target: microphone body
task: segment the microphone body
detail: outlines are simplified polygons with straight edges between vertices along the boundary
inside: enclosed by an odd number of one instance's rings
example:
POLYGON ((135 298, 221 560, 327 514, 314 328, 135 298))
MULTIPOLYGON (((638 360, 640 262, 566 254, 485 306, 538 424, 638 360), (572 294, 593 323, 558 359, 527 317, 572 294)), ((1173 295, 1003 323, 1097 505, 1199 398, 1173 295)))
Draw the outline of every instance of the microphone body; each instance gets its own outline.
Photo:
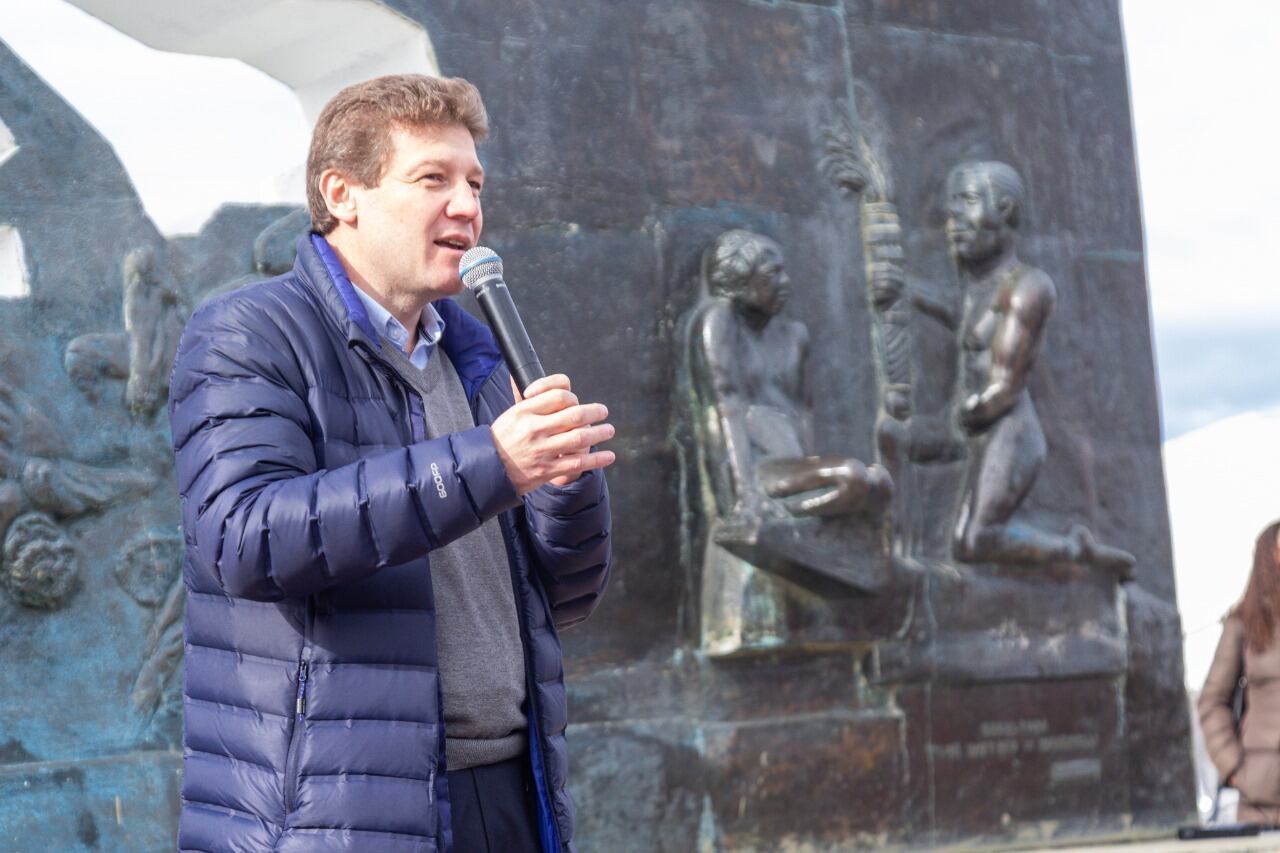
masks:
POLYGON ((478 246, 469 250, 461 259, 460 272, 465 285, 473 293, 495 336, 511 374, 522 393, 536 380, 546 375, 518 313, 503 277, 502 261, 492 250, 478 246))

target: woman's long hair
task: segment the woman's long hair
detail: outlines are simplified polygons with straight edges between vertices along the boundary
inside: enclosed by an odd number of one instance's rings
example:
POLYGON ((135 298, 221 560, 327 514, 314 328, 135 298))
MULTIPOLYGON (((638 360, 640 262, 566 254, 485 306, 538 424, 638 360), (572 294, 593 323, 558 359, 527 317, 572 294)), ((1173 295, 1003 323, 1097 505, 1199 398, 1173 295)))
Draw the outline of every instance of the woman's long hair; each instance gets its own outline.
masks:
POLYGON ((1245 593, 1236 610, 1244 625, 1246 641, 1249 648, 1256 652, 1261 652, 1271 645, 1275 637, 1277 625, 1280 620, 1280 564, 1278 560, 1280 521, 1276 521, 1267 526, 1256 539, 1253 567, 1245 593))

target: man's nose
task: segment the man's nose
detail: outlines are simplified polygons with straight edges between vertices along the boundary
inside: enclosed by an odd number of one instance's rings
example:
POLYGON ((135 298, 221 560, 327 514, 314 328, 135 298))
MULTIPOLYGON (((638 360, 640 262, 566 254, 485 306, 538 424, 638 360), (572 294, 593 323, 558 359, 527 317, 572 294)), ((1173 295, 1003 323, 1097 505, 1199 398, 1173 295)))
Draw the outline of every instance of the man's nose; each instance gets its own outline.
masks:
POLYGON ((466 182, 461 182, 454 189, 450 197, 447 213, 451 218, 474 219, 480 214, 480 200, 474 189, 466 182))

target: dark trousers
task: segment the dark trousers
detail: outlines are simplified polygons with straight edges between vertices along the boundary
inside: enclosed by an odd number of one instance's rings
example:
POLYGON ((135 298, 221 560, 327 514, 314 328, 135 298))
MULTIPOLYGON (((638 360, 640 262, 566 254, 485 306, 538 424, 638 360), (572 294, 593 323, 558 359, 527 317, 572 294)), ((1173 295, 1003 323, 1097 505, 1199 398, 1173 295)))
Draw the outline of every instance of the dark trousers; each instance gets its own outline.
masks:
POLYGON ((457 853, 542 853, 538 836, 536 799, 528 756, 521 756, 503 762, 448 772, 448 777, 454 847, 457 853))

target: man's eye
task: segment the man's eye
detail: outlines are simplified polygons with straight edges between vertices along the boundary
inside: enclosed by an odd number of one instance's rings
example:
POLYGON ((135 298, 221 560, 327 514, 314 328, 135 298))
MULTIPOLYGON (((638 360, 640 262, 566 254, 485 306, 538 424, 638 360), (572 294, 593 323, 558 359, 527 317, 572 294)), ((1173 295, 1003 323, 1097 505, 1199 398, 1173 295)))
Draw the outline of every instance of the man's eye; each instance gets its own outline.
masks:
POLYGON ((420 177, 419 180, 429 183, 439 183, 444 181, 444 175, 440 173, 429 173, 420 177))
POLYGON ((482 191, 483 187, 481 183, 477 181, 470 181, 469 183, 472 189, 479 195, 482 191))

